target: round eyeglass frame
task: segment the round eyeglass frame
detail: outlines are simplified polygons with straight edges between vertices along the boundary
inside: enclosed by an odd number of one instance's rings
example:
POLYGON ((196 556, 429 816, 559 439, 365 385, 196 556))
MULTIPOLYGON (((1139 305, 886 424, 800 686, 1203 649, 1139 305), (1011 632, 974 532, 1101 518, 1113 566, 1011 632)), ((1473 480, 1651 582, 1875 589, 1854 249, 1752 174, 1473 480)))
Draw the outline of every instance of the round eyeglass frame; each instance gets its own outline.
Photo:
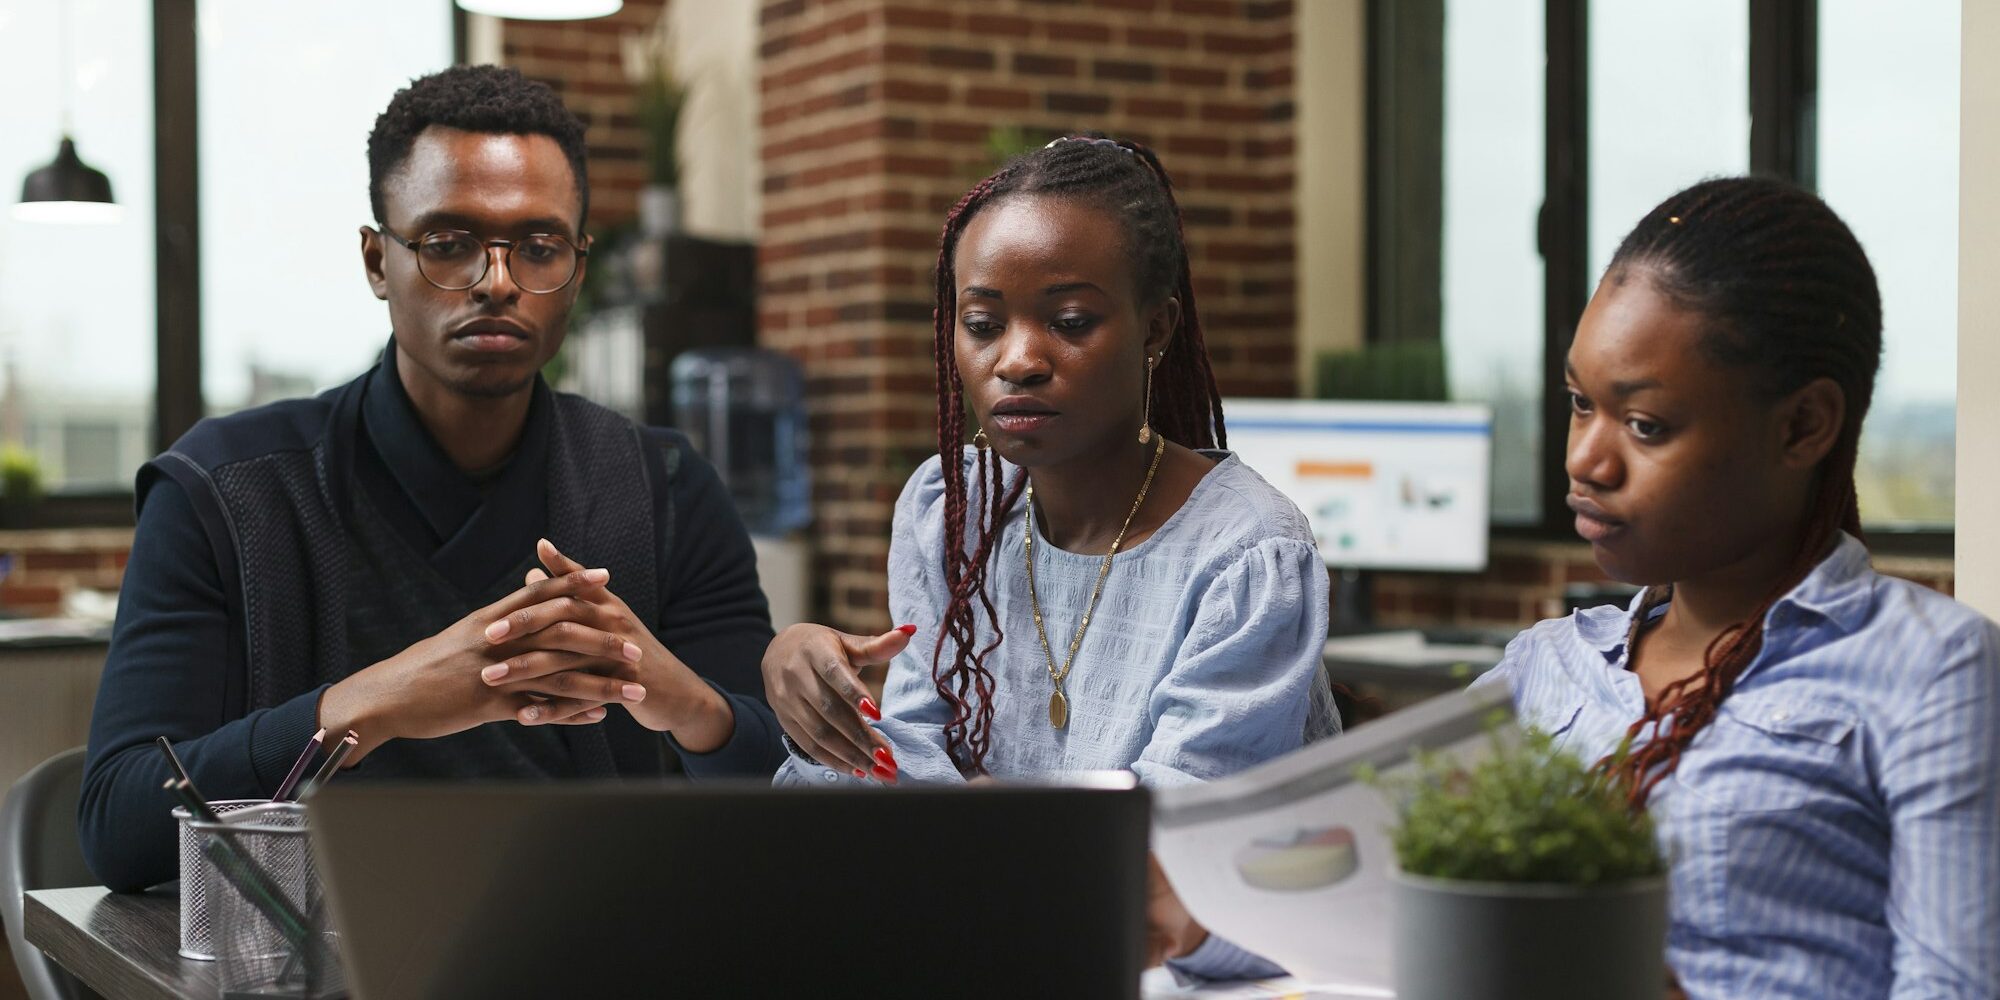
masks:
POLYGON ((415 254, 419 274, 435 287, 445 291, 459 291, 476 287, 492 270, 492 249, 500 248, 510 278, 521 289, 531 294, 552 294, 566 288, 574 281, 583 261, 590 251, 565 235, 553 233, 532 233, 517 240, 495 239, 482 240, 477 235, 465 230, 431 230, 412 241, 390 229, 386 224, 378 224, 375 228, 382 235, 415 254), (569 246, 574 255, 570 272, 563 282, 551 288, 543 289, 530 288, 516 279, 511 254, 518 244, 537 237, 557 240, 569 246), (457 285, 448 285, 431 276, 425 268, 420 246, 434 238, 447 235, 464 237, 481 247, 479 274, 469 282, 457 285))

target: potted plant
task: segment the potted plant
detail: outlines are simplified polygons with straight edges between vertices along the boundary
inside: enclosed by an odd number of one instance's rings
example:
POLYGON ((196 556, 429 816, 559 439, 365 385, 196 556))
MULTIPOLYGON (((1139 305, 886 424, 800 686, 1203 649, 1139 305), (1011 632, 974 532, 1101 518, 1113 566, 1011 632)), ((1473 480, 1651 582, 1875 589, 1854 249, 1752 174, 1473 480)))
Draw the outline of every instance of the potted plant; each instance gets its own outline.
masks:
POLYGON ((42 494, 42 472, 39 461, 33 453, 17 445, 0 445, 0 523, 12 524, 21 520, 40 501, 42 494))
POLYGON ((1395 960, 1398 995, 1403 1000, 1510 998, 1660 998, 1665 990, 1664 946, 1667 923, 1665 866, 1647 813, 1630 807, 1625 783, 1557 748, 1548 735, 1531 731, 1515 743, 1496 740, 1492 754, 1467 768, 1440 756, 1421 757, 1414 774, 1390 786, 1399 818, 1391 834, 1400 869, 1395 882, 1395 960))
POLYGON ((645 138, 648 184, 642 193, 642 226, 648 237, 658 238, 679 229, 679 201, 678 188, 680 177, 677 144, 678 127, 686 91, 672 80, 670 65, 660 65, 637 86, 635 98, 637 117, 645 138))
POLYGON ((676 74, 673 35, 664 12, 648 31, 624 39, 623 56, 625 74, 633 86, 634 116, 643 136, 648 185, 640 193, 640 230, 647 239, 659 239, 679 229, 679 199, 680 163, 678 155, 678 129, 688 93, 676 74))

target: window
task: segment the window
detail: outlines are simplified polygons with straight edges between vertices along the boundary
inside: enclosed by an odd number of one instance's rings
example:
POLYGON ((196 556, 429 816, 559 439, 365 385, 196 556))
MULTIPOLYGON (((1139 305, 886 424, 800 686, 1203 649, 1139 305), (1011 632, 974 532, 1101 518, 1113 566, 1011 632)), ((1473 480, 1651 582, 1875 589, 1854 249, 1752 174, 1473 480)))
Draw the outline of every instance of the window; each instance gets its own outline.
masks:
POLYGON ((1954 519, 1959 91, 1959 5, 1951 0, 1917 0, 1886 6, 1862 0, 1819 0, 1819 98, 1817 104, 1817 178, 1819 191, 1849 224, 1869 255, 1882 293, 1885 349, 1874 401, 1865 428, 1857 480, 1862 516, 1872 526, 1895 528, 1949 527, 1954 519))
POLYGON ((1521 348, 1540 342, 1544 308, 1542 259, 1536 248, 1536 221, 1544 187, 1543 14, 1540 0, 1450 0, 1444 10, 1443 208, 1441 321, 1449 392, 1454 400, 1488 403, 1494 411, 1494 454, 1508 458, 1493 465, 1492 517, 1500 523, 1533 523, 1539 518, 1543 380, 1540 352, 1521 348))
POLYGON ((354 0, 336 5, 303 6, 256 0, 201 0, 198 25, 202 319, 202 392, 207 413, 221 413, 338 385, 370 366, 388 338, 387 309, 371 294, 362 269, 357 228, 371 222, 365 139, 388 97, 417 76, 451 65, 453 17, 447 4, 413 5, 404 0, 354 0))
POLYGON ((11 210, 25 175, 52 160, 65 129, 63 105, 70 107, 68 129, 84 162, 108 175, 118 207, 116 222, 52 223, 20 220, 12 210, 0 211, 0 443, 24 448, 36 457, 44 490, 53 495, 129 490, 133 471, 146 455, 154 386, 155 273, 154 250, 152 4, 143 0, 73 0, 61 4, 0 0, 0 94, 47 96, 0 102, 0 182, 11 210))
POLYGON ((1891 8, 1861 0, 1695 0, 1665 5, 1606 0, 1370 0, 1369 336, 1375 343, 1440 342, 1451 399, 1488 402, 1496 410, 1493 521, 1555 538, 1573 538, 1561 501, 1563 434, 1561 384, 1550 384, 1588 295, 1624 234, 1662 198, 1705 177, 1759 172, 1784 176, 1816 189, 1853 228, 1873 261, 1885 304, 1884 361, 1856 475, 1864 521, 1872 529, 1914 530, 1947 544, 1954 519, 1959 7, 1948 0, 1917 0, 1891 8))
POLYGON ((1749 169, 1748 0, 1683 0, 1670 4, 1637 4, 1624 0, 1596 0, 1589 9, 1589 137, 1588 278, 1592 289, 1624 235, 1664 197, 1709 176, 1743 174, 1749 169))
POLYGON ((463 19, 448 1, 361 0, 320 12, 239 0, 155 4, 141 0, 0 0, 0 85, 27 98, 0 108, 0 186, 13 186, 52 158, 65 131, 74 137, 81 159, 110 176, 118 221, 88 226, 22 220, 10 193, 0 205, 0 447, 24 450, 36 461, 49 502, 11 513, 11 524, 27 527, 130 523, 132 471, 201 416, 331 386, 364 369, 387 338, 388 322, 360 272, 357 227, 367 222, 365 137, 384 100, 412 77, 448 65, 461 45, 463 19))

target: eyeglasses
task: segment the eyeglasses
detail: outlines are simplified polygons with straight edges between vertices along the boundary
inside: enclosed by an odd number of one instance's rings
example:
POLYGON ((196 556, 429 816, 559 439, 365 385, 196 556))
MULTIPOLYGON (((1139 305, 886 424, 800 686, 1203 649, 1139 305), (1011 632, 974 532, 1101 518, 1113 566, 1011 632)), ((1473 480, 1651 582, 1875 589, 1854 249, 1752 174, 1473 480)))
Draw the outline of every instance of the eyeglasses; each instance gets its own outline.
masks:
POLYGON ((377 227, 380 233, 415 253, 420 274, 441 290, 454 291, 471 288, 484 279, 488 271, 493 248, 500 249, 507 272, 515 284, 524 291, 537 294, 554 293, 573 281, 581 259, 590 251, 557 234, 531 234, 516 240, 482 240, 470 232, 455 230, 431 231, 416 240, 408 240, 383 225, 377 227))

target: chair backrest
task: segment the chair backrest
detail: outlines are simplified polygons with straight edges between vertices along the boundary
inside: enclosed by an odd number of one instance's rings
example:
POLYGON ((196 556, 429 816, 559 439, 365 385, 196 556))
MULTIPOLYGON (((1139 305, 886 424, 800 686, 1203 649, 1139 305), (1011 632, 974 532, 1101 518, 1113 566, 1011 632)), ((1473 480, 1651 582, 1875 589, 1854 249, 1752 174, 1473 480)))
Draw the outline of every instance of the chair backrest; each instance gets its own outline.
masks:
POLYGON ((72 1000, 93 995, 76 980, 24 938, 24 891, 96 884, 97 880, 84 861, 77 835, 76 821, 86 750, 79 746, 56 755, 38 765, 15 784, 0 807, 0 921, 4 921, 8 942, 28 993, 33 1000, 72 1000))

